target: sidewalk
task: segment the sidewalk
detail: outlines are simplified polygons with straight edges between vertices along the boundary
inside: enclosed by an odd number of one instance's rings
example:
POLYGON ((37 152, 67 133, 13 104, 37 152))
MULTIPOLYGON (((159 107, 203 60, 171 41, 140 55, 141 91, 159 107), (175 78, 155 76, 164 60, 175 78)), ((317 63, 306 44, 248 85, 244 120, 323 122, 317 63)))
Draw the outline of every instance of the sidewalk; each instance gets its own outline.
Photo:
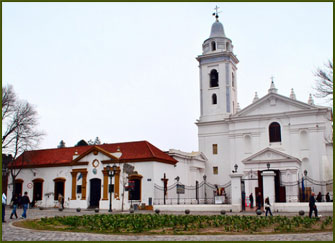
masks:
MULTIPOLYGON (((13 226, 12 223, 22 219, 9 219, 11 211, 7 206, 5 215, 6 223, 2 223, 2 240, 5 241, 83 241, 157 241, 214 241, 256 241, 260 240, 265 241, 301 241, 302 234, 282 234, 260 235, 255 234, 251 235, 111 235, 88 233, 66 232, 41 231, 25 229, 13 226)), ((27 219, 39 218, 43 217, 64 216, 76 215, 97 214, 92 210, 82 210, 78 212, 74 209, 64 209, 63 211, 53 208, 41 210, 35 208, 28 210, 27 215, 28 215, 27 219)), ((304 241, 333 241, 333 232, 323 232, 321 233, 315 233, 303 234, 304 241)), ((234 213, 227 212, 227 215, 256 215, 255 212, 249 211, 248 212, 234 213)), ((214 215, 219 213, 217 212, 191 212, 191 214, 206 215, 214 215)), ((279 215, 294 216, 299 214, 287 213, 274 213, 274 215, 279 215)), ((108 210, 100 210, 98 214, 109 214, 108 210)), ((152 211, 135 211, 135 213, 155 213, 152 211)), ((19 218, 22 213, 22 208, 17 211, 19 218)), ((185 214, 182 212, 169 212, 167 213, 180 214, 185 214)), ((327 215, 322 216, 332 216, 332 212, 327 215)), ((130 212, 122 212, 126 214, 130 212)), ((120 212, 112 212, 115 213, 122 213, 120 212)))

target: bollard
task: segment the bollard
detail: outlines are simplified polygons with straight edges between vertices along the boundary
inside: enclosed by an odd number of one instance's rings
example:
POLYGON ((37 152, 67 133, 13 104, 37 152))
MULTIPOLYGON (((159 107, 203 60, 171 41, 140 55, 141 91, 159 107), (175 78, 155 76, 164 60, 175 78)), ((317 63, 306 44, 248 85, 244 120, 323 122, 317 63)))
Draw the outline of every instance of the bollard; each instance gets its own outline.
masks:
POLYGON ((302 210, 300 210, 299 213, 300 216, 302 216, 306 213, 302 210))
POLYGON ((261 215, 262 213, 263 212, 259 209, 257 209, 256 212, 257 215, 261 215))
POLYGON ((81 211, 81 208, 77 208, 76 211, 79 212, 81 211))
POLYGON ((95 208, 94 212, 95 211, 97 214, 99 212, 99 208, 95 208))
POLYGON ((222 210, 220 211, 221 215, 225 215, 226 213, 226 211, 224 210, 222 210))
POLYGON ((155 209, 155 213, 158 214, 160 213, 160 210, 159 209, 155 209))
POLYGON ((185 212, 185 214, 190 214, 190 210, 188 209, 186 209, 185 212))

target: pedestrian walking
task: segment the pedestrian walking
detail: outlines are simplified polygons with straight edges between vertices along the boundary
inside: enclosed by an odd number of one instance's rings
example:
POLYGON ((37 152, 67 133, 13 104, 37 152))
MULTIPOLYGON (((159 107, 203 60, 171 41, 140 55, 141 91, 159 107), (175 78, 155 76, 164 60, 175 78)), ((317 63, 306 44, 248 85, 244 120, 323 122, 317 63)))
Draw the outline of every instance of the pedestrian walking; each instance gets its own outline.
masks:
POLYGON ((315 218, 316 216, 317 218, 318 214, 317 208, 315 203, 316 202, 315 197, 314 199, 315 194, 316 193, 312 192, 310 197, 309 200, 309 216, 311 219, 313 210, 315 214, 315 218))
POLYGON ((7 222, 5 220, 5 208, 7 201, 7 197, 5 193, 3 193, 2 196, 2 223, 3 223, 7 222))
POLYGON ((64 198, 62 194, 60 193, 59 192, 58 200, 59 204, 62 208, 63 210, 64 208, 64 198))
POLYGON ((257 209, 255 210, 258 210, 259 209, 260 211, 262 204, 261 200, 262 202, 261 192, 258 192, 258 194, 256 198, 257 209))
POLYGON ((269 198, 268 196, 265 200, 265 206, 266 212, 265 214, 267 217, 268 211, 272 217, 273 216, 271 210, 271 205, 269 199, 269 198))
POLYGON ((23 207, 23 213, 21 217, 19 218, 26 218, 27 216, 27 210, 29 206, 30 202, 30 200, 28 196, 28 193, 26 192, 24 192, 24 195, 21 200, 21 203, 23 207))
POLYGON ((252 192, 249 196, 250 204, 250 208, 253 208, 253 204, 254 200, 252 192))
POLYGON ((326 197, 326 202, 330 202, 330 197, 329 192, 327 192, 326 197))
POLYGON ((10 218, 11 220, 14 214, 16 218, 18 218, 17 213, 16 211, 19 203, 18 196, 19 195, 15 194, 12 199, 11 201, 13 206, 13 209, 11 215, 10 214, 10 218))
POLYGON ((22 202, 21 204, 22 199, 22 195, 23 194, 19 193, 18 198, 18 207, 21 208, 22 208, 22 202))
POLYGON ((322 202, 322 195, 320 191, 317 196, 316 201, 321 202, 322 202))

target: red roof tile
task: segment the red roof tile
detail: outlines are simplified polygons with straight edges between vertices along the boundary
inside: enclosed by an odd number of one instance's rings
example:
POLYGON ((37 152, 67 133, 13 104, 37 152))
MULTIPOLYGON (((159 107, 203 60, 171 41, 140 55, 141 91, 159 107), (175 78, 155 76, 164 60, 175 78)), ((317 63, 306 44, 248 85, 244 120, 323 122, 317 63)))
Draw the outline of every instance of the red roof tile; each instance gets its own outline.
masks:
POLYGON ((120 158, 120 162, 128 162, 151 161, 155 161, 172 164, 176 164, 178 160, 176 160, 153 145, 146 141, 137 141, 135 142, 130 142, 110 144, 94 145, 60 148, 54 149, 50 149, 27 151, 20 155, 14 162, 16 166, 22 166, 23 161, 23 167, 54 166, 68 165, 73 159, 73 155, 78 151, 78 155, 84 153, 90 149, 95 146, 99 147, 111 153, 116 153, 119 147, 122 154, 120 158))

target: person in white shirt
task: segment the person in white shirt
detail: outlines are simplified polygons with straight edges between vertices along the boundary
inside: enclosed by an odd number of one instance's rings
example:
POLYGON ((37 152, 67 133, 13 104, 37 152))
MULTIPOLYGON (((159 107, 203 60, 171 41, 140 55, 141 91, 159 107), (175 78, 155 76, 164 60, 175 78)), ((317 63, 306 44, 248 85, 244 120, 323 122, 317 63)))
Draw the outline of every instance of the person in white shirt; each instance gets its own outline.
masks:
POLYGON ((7 202, 7 198, 5 193, 3 193, 2 196, 2 223, 6 222, 5 219, 5 207, 7 202))

